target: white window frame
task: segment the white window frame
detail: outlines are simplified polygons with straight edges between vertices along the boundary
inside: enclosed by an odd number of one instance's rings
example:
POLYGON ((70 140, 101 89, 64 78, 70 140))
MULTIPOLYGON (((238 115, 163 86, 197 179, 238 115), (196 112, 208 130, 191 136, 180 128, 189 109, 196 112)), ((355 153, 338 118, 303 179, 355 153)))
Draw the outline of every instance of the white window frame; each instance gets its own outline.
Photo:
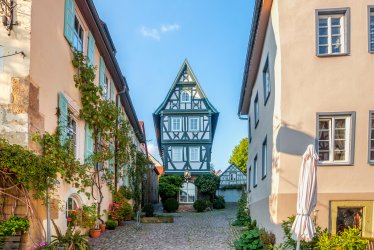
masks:
POLYGON ((269 57, 267 57, 263 70, 263 82, 264 100, 264 105, 266 105, 266 104, 271 92, 271 79, 269 63, 269 57))
POLYGON ((268 152, 267 145, 267 138, 266 136, 262 144, 262 179, 265 179, 267 175, 267 153, 268 155, 267 150, 268 152))
POLYGON ((182 203, 193 203, 195 202, 197 197, 196 192, 196 186, 191 182, 184 182, 183 185, 179 194, 179 202, 182 203), (181 194, 182 192, 186 192, 187 194, 187 201, 182 201, 181 198, 181 194), (191 202, 188 195, 190 193, 187 191, 194 191, 193 201, 192 199, 191 202))
POLYGON ((198 117, 189 117, 189 131, 195 132, 200 130, 200 118, 198 117), (197 121, 196 124, 196 128, 194 128, 190 125, 192 125, 192 120, 196 120, 197 121))
POLYGON ((181 97, 180 98, 181 103, 187 103, 191 102, 191 93, 189 91, 185 90, 184 89, 181 93, 181 97), (189 97, 186 99, 184 99, 185 96, 189 97))
POLYGON ((78 124, 78 120, 73 113, 69 107, 68 109, 68 115, 67 120, 68 118, 67 129, 68 137, 73 140, 74 150, 75 157, 78 158, 78 131, 79 129, 78 124), (71 126, 70 126, 72 121, 73 122, 75 123, 75 132, 71 126))
POLYGON ((82 22, 78 16, 76 15, 75 14, 74 21, 73 37, 72 46, 78 51, 83 52, 84 46, 84 42, 85 32, 83 27, 82 22), (79 26, 78 29, 80 28, 82 33, 81 36, 83 37, 80 37, 75 28, 75 22, 77 21, 79 26))
POLYGON ((370 5, 369 7, 368 5, 368 49, 369 53, 374 53, 374 5, 370 5), (372 19, 373 21, 370 20, 372 19))
POLYGON ((66 211, 65 215, 67 219, 70 211, 74 211, 80 209, 81 209, 82 205, 82 199, 78 196, 80 195, 75 194, 71 194, 66 201, 66 211), (74 207, 69 207, 69 199, 73 200, 72 201, 71 205, 74 207), (75 204, 76 206, 73 205, 75 204))
POLYGON ((368 160, 369 164, 374 164, 374 158, 371 158, 371 152, 374 152, 374 117, 374 111, 370 111, 369 114, 369 126, 368 149, 368 160))
POLYGON ((256 129, 259 122, 259 102, 258 93, 257 91, 256 96, 254 102, 254 111, 255 123, 255 127, 256 129))
POLYGON ((182 162, 183 160, 183 147, 172 147, 171 154, 172 152, 172 161, 175 162, 182 162), (177 154, 178 156, 180 157, 176 158, 177 154), (177 153, 178 151, 178 154, 177 153))
POLYGON ((254 159, 253 170, 253 187, 256 188, 258 183, 258 177, 257 179, 258 175, 258 156, 256 155, 254 159))
POLYGON ((171 131, 177 132, 181 132, 182 130, 182 118, 180 117, 171 117, 171 131), (174 125, 174 121, 179 121, 179 128, 175 128, 174 125))
POLYGON ((316 141, 317 141, 316 146, 318 153, 320 152, 319 145, 320 130, 319 123, 320 121, 324 120, 329 122, 329 140, 328 138, 329 146, 328 150, 329 154, 329 159, 324 161, 320 160, 318 162, 319 165, 352 165, 354 161, 354 149, 355 127, 355 112, 338 112, 336 113, 317 113, 317 117, 316 128, 317 126, 316 141), (335 137, 336 130, 335 127, 335 119, 346 119, 345 126, 345 160, 334 160, 335 144, 335 140, 337 140, 335 137))
POLYGON ((350 8, 339 8, 337 9, 328 9, 316 10, 316 52, 317 56, 325 56, 344 55, 349 54, 350 50, 350 8), (333 26, 338 27, 340 26, 340 52, 333 52, 332 37, 335 35, 332 35, 332 30, 333 26), (327 53, 320 53, 320 37, 327 37, 327 43, 322 45, 328 46, 327 53), (327 28, 327 35, 320 35, 320 18, 327 19, 327 26, 323 26, 322 28, 327 28), (340 18, 340 22, 339 26, 332 25, 331 18, 340 18))
POLYGON ((189 153, 190 160, 192 162, 199 162, 200 160, 200 147, 190 147, 189 150, 190 155, 189 153), (197 156, 196 158, 191 156, 194 156, 192 155, 197 156), (198 152, 193 152, 193 151, 197 151, 198 152))

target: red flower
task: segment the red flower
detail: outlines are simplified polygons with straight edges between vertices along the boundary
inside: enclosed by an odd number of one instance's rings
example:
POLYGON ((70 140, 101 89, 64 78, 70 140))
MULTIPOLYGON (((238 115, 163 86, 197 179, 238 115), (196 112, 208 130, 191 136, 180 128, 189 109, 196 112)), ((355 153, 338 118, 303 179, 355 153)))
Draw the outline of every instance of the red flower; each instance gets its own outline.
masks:
POLYGON ((67 218, 67 221, 70 222, 72 221, 72 218, 68 217, 70 218, 67 218))

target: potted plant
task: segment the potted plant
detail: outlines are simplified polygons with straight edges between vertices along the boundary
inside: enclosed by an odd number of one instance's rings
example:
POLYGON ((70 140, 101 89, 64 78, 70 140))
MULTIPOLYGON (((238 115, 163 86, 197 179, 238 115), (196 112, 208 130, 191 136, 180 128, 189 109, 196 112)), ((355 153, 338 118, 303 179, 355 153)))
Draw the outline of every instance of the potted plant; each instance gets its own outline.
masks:
POLYGON ((118 225, 118 221, 109 219, 109 220, 106 221, 107 229, 110 230, 114 230, 118 225))
POLYGON ((82 226, 86 228, 89 228, 89 233, 90 237, 94 238, 98 238, 100 236, 101 232, 101 230, 97 222, 98 219, 96 206, 97 205, 93 204, 90 206, 83 205, 82 218, 82 226))
MULTIPOLYGON (((105 233, 106 229, 106 223, 102 222, 99 226, 99 227, 101 231, 101 233, 105 233)), ((107 212, 106 210, 103 210, 103 214, 99 217, 103 217, 107 212)))

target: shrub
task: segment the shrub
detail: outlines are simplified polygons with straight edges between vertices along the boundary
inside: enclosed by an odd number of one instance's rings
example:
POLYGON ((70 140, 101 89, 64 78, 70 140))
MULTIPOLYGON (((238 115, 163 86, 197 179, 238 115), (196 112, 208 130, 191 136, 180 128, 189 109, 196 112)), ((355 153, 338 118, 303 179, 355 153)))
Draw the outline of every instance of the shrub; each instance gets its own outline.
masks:
POLYGON ((223 196, 216 196, 213 201, 213 208, 216 209, 224 209, 225 207, 225 201, 223 196))
POLYGON ((121 186, 118 191, 118 193, 119 193, 125 198, 129 200, 132 198, 132 193, 130 188, 126 186, 121 186))
POLYGON ((236 217, 236 219, 233 223, 234 226, 245 226, 251 223, 252 223, 251 218, 247 209, 247 195, 243 188, 241 197, 238 203, 238 209, 236 217))
POLYGON ((164 205, 164 209, 168 212, 172 212, 176 211, 179 207, 179 202, 174 198, 169 198, 165 201, 164 205))
POLYGON ((18 234, 16 233, 22 233, 26 232, 29 228, 30 224, 28 219, 14 216, 13 216, 1 224, 0 225, 0 236, 13 236, 18 234))
POLYGON ((97 213, 96 205, 94 204, 90 205, 92 206, 83 205, 82 214, 82 227, 85 228, 93 229, 93 228, 97 227, 97 223, 96 223, 98 218, 97 213))
POLYGON ((260 238, 260 232, 258 228, 253 228, 255 229, 245 231, 238 240, 234 242, 235 249, 239 250, 254 249, 264 249, 264 246, 260 238))
POLYGON ((194 182, 194 183, 198 189, 202 194, 204 194, 208 195, 212 197, 215 193, 219 186, 220 180, 219 176, 213 174, 209 174, 207 175, 202 175, 198 176, 194 182))
POLYGON ((331 234, 327 232, 323 232, 320 236, 316 245, 317 245, 317 249, 322 250, 340 249, 365 250, 368 244, 368 240, 362 238, 361 236, 361 232, 359 229, 355 228, 348 228, 339 234, 335 235, 331 235, 331 234))
POLYGON ((261 241, 264 245, 265 246, 269 249, 273 249, 273 245, 274 246, 276 242, 276 238, 274 234, 271 232, 266 231, 263 227, 262 229, 258 230, 260 231, 260 237, 261 241))
POLYGON ((163 204, 169 198, 176 198, 181 189, 182 185, 184 181, 182 177, 183 176, 179 176, 172 175, 168 176, 161 176, 159 180, 159 193, 163 204))
POLYGON ((198 212, 203 212, 205 211, 207 207, 207 203, 206 201, 202 199, 199 199, 195 201, 193 205, 194 209, 198 212))
POLYGON ((145 211, 145 216, 148 217, 153 217, 154 215, 154 208, 152 204, 146 204, 143 208, 144 213, 145 211))
POLYGON ((105 224, 106 224, 106 229, 110 230, 114 230, 118 225, 118 221, 114 220, 108 219, 105 224))

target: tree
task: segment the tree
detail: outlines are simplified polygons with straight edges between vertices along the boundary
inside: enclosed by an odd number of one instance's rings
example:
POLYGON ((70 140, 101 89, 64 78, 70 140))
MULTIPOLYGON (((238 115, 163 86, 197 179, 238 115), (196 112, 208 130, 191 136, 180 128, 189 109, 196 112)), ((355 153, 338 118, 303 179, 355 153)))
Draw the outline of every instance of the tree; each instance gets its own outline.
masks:
POLYGON ((198 176, 194 182, 194 183, 201 193, 204 194, 208 195, 211 199, 212 200, 215 193, 219 186, 220 180, 219 176, 217 176, 213 174, 209 174, 205 175, 202 175, 198 176))
POLYGON ((243 138, 240 142, 234 149, 230 158, 229 163, 230 164, 234 164, 240 168, 245 174, 246 172, 246 165, 248 158, 248 138, 243 138))

